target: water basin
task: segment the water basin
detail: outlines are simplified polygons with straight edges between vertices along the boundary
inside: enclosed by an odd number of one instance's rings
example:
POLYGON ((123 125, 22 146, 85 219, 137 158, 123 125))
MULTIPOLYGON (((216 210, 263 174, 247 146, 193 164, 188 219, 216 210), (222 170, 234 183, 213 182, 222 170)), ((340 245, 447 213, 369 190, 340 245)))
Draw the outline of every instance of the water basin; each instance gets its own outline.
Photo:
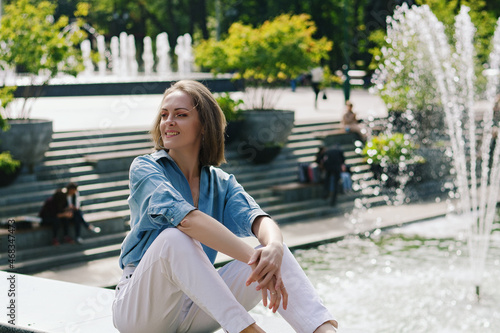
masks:
MULTIPOLYGON (((325 304, 340 321, 340 332, 394 333, 411 332, 457 333, 462 332, 500 332, 500 291, 498 287, 500 272, 500 232, 493 233, 490 250, 486 263, 485 275, 481 287, 481 299, 477 300, 474 284, 472 283, 466 238, 465 223, 454 217, 446 217, 376 233, 369 238, 350 237, 338 242, 322 245, 316 248, 296 251, 295 255, 324 300, 325 304)), ((263 316, 267 311, 260 305, 252 311, 263 316)))

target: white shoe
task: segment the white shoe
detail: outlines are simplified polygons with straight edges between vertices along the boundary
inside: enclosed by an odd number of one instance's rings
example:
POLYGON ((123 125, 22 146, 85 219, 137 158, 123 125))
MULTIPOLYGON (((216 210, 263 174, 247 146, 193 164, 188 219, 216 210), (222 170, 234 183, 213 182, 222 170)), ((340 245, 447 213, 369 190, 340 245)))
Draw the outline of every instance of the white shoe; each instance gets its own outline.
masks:
POLYGON ((101 228, 100 227, 96 227, 92 225, 89 226, 89 231, 90 231, 97 234, 101 232, 101 228))

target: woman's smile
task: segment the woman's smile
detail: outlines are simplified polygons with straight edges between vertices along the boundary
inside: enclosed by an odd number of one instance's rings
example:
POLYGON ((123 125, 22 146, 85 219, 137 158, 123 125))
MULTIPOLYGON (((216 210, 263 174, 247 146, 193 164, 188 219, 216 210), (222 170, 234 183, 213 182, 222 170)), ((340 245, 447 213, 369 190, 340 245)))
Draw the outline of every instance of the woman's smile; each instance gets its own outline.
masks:
POLYGON ((165 132, 166 138, 171 138, 176 136, 180 134, 180 132, 176 131, 169 130, 168 132, 167 130, 166 134, 165 132))

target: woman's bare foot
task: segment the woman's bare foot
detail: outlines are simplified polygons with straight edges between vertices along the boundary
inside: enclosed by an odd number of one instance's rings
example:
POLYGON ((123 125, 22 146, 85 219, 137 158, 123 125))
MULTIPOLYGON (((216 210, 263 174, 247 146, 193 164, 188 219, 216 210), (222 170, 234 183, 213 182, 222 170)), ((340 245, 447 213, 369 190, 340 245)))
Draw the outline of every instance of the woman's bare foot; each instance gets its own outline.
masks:
POLYGON ((243 333, 265 333, 265 331, 259 327, 255 322, 254 324, 253 324, 246 328, 242 331, 240 332, 243 333))

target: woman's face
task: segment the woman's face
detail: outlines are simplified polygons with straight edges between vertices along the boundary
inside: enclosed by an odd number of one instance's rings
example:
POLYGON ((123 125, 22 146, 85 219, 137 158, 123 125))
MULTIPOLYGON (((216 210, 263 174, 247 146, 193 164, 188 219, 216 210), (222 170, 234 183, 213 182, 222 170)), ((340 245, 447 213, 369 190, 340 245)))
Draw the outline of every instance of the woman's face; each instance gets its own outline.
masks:
POLYGON ((198 112, 194 107, 192 97, 183 91, 177 90, 166 96, 163 101, 160 113, 161 118, 160 123, 160 129, 164 147, 169 149, 170 154, 178 152, 183 152, 198 153, 200 149, 202 133, 202 127, 199 118, 198 112))

